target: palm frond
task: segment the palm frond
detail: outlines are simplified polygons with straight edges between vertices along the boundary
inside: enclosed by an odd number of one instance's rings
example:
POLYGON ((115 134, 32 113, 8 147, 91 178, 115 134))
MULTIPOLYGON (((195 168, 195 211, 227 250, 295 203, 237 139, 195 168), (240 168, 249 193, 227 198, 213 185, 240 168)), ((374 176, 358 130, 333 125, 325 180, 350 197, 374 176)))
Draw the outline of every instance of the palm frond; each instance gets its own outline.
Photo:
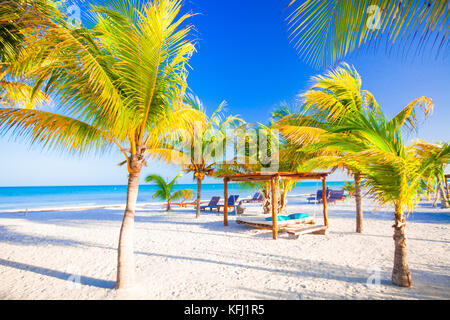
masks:
POLYGON ((163 197, 163 199, 167 199, 169 197, 170 193, 170 188, 169 188, 167 183, 162 176, 155 174, 150 174, 145 177, 145 181, 148 182, 154 182, 158 186, 157 197, 163 197))
POLYGON ((174 192, 171 196, 169 200, 172 201, 177 201, 185 199, 191 199, 193 196, 193 190, 191 189, 182 189, 174 192))
POLYGON ((411 102, 402 110, 394 117, 391 119, 390 123, 396 128, 401 128, 406 122, 408 125, 410 130, 415 129, 417 125, 416 108, 421 108, 425 116, 426 117, 431 115, 433 111, 433 103, 431 99, 427 97, 420 97, 411 102))
POLYGON ((105 151, 115 144, 120 147, 117 142, 106 133, 91 125, 69 117, 39 110, 8 108, 0 108, 0 132, 3 136, 7 134, 16 139, 22 139, 33 144, 39 144, 47 148, 58 148, 66 151, 82 153, 94 150, 101 151, 105 151))
POLYGON ((430 1, 426 0, 381 0, 377 1, 365 0, 308 0, 300 2, 300 0, 292 0, 288 6, 292 9, 287 19, 291 40, 303 59, 315 66, 334 65, 369 42, 376 48, 383 38, 389 48, 396 47, 410 50, 412 44, 416 45, 415 53, 435 50, 437 54, 448 46, 450 37, 448 31, 450 27, 449 19, 450 7, 447 0, 430 1))

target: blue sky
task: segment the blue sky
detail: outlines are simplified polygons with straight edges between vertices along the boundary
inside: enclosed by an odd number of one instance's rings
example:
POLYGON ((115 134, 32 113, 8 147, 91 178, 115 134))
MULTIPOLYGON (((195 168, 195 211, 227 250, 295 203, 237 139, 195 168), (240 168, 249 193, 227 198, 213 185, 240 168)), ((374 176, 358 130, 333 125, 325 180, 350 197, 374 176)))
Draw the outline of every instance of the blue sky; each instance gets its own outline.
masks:
MULTIPOLYGON (((231 114, 239 115, 248 122, 267 123, 271 111, 283 101, 294 104, 299 93, 308 88, 310 76, 323 73, 326 69, 315 69, 303 62, 289 42, 285 21, 286 13, 284 9, 289 0, 229 0, 225 1, 207 0, 186 0, 186 8, 198 13, 191 21, 196 27, 198 40, 197 51, 190 62, 192 67, 188 81, 191 88, 203 101, 208 111, 212 111, 223 99, 228 102, 227 111, 231 114)), ((355 66, 363 79, 363 88, 371 91, 388 115, 393 115, 411 101, 420 96, 427 96, 433 99, 435 106, 434 115, 422 124, 417 134, 409 136, 410 140, 417 137, 431 142, 450 140, 450 56, 437 58, 426 56, 405 58, 395 54, 389 55, 380 50, 365 52, 349 58, 345 61, 355 66)), ((126 184, 127 178, 126 168, 116 166, 123 160, 119 152, 106 155, 69 156, 55 152, 43 153, 38 146, 31 148, 27 145, 0 137, 0 186, 83 185, 126 184)), ((144 169, 143 174, 159 173, 172 178, 180 168, 149 162, 149 167, 144 169)), ((190 183, 193 179, 186 175, 181 182, 190 183)), ((335 175, 332 179, 341 180, 343 175, 335 175)))

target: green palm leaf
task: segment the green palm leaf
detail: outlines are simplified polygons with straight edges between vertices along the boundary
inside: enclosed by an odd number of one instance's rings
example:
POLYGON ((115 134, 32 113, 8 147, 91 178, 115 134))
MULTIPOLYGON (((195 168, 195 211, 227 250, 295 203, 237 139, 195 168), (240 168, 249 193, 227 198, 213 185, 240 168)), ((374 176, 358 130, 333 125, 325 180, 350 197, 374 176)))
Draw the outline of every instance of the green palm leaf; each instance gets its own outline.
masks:
POLYGON ((430 1, 426 0, 380 0, 376 1, 368 0, 292 0, 288 6, 292 11, 287 18, 291 40, 303 59, 315 66, 334 65, 364 45, 371 43, 375 48, 382 41, 386 41, 389 47, 398 46, 409 51, 412 44, 416 45, 415 52, 435 50, 436 53, 448 49, 450 22, 449 24, 450 7, 447 0, 430 1))
MULTIPOLYGON (((118 288, 127 288, 133 284, 133 253, 132 238, 134 215, 139 186, 139 175, 148 157, 158 157, 167 161, 171 159, 167 151, 180 140, 172 131, 192 128, 192 123, 205 117, 184 103, 187 88, 188 62, 195 49, 191 36, 193 27, 187 23, 192 14, 181 14, 182 0, 157 0, 151 1, 119 0, 92 7, 93 28, 89 29, 83 26, 74 28, 67 23, 65 17, 50 0, 19 1, 27 10, 14 10, 15 1, 2 3, 0 7, 0 38, 8 26, 17 33, 14 39, 5 39, 18 46, 13 60, 7 45, 0 47, 0 55, 8 60, 1 64, 0 76, 0 133, 6 133, 49 148, 57 148, 74 152, 83 152, 91 150, 103 151, 114 145, 124 156, 128 171, 127 203, 121 230, 118 251, 118 288), (17 105, 31 106, 40 99, 49 96, 56 102, 54 112, 10 108, 17 105), (19 95, 17 90, 20 86, 24 94, 19 95), (22 99, 25 94, 30 98, 22 99)), ((160 188, 155 197, 169 198, 170 193, 165 184, 154 177, 160 188)))

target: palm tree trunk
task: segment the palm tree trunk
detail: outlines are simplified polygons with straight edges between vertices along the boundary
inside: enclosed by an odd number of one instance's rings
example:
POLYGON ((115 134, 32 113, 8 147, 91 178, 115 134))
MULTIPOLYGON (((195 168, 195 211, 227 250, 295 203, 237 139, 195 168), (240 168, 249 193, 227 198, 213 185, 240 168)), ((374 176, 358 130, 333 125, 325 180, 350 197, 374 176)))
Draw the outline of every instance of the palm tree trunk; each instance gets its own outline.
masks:
POLYGON ((440 189, 439 188, 440 182, 438 176, 436 176, 436 182, 438 187, 435 193, 435 200, 433 202, 432 206, 433 208, 437 207, 437 203, 439 198, 440 189))
POLYGON ((196 211, 196 218, 200 218, 200 210, 201 192, 201 186, 202 182, 201 179, 197 178, 197 194, 196 211))
POLYGON ((443 184, 437 175, 436 174, 437 188, 436 198, 433 207, 437 207, 436 206, 438 199, 441 201, 441 208, 448 208, 448 201, 446 191, 444 188, 443 184))
POLYGON ((395 245, 394 260, 394 265, 392 275, 392 283, 399 286, 404 287, 411 287, 411 277, 409 268, 407 260, 407 248, 405 230, 406 223, 404 214, 400 208, 397 205, 395 208, 395 214, 394 235, 393 237, 395 245))
POLYGON ((170 211, 171 210, 171 206, 169 201, 168 200, 166 207, 166 211, 170 211))
POLYGON ((287 197, 287 190, 288 189, 284 188, 281 194, 280 199, 280 207, 278 212, 285 213, 286 211, 287 206, 288 202, 287 197))
POLYGON ((440 182, 439 187, 439 188, 441 196, 441 207, 444 208, 448 208, 449 206, 449 199, 447 197, 446 191, 445 191, 443 186, 440 182))
POLYGON ((432 205, 433 208, 437 207, 437 204, 439 197, 440 190, 438 189, 435 193, 435 198, 432 205))
POLYGON ((359 172, 356 172, 354 175, 355 187, 355 191, 354 196, 355 194, 356 210, 356 232, 359 233, 363 233, 363 218, 362 205, 361 184, 361 176, 359 172))
POLYGON ((134 172, 129 174, 128 180, 127 197, 126 207, 120 233, 118 249, 118 255, 117 278, 116 289, 126 289, 134 286, 135 280, 134 244, 134 218, 139 186, 139 173, 134 172))
POLYGON ((263 191, 263 210, 264 214, 268 214, 271 213, 271 197, 270 193, 267 188, 264 188, 263 191))

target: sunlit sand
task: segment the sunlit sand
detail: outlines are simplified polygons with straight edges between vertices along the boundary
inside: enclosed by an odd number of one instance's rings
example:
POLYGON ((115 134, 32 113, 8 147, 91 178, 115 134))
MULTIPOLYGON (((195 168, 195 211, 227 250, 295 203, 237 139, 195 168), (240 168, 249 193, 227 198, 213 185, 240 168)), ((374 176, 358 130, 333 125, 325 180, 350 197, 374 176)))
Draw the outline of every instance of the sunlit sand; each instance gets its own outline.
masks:
MULTIPOLYGON (((278 241, 272 240, 272 233, 235 224, 235 216, 231 215, 229 227, 224 227, 222 213, 203 213, 201 219, 196 219, 194 210, 177 208, 167 214, 160 206, 139 206, 136 216, 135 246, 137 286, 129 291, 112 290, 116 281, 117 241, 123 214, 123 208, 109 208, 74 211, 23 213, 0 213, 1 228, 0 237, 0 299, 257 299, 450 299, 450 280, 449 233, 450 209, 431 208, 431 202, 421 202, 408 220, 407 226, 409 262, 413 281, 413 288, 401 288, 391 284, 391 277, 394 248, 392 238, 392 208, 380 208, 369 200, 365 199, 365 234, 355 234, 354 200, 329 205, 330 232, 326 235, 305 235, 296 240, 290 239, 286 233, 280 233, 278 241)), ((317 222, 321 223, 321 207, 305 203, 304 198, 289 198, 289 211, 315 214, 317 222)), ((258 205, 248 205, 250 213, 258 211, 258 205)))

